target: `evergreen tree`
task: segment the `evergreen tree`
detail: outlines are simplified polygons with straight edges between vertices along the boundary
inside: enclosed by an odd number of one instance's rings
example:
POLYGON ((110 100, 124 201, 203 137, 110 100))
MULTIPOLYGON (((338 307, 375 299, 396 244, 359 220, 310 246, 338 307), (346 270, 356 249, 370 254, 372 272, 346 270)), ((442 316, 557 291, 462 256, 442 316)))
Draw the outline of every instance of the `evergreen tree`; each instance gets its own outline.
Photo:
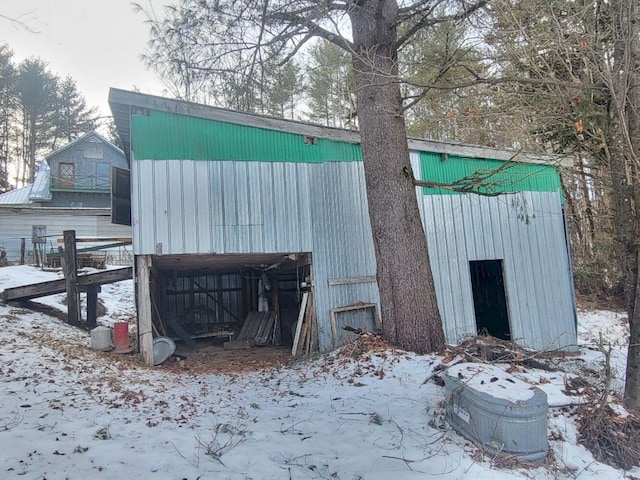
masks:
POLYGON ((296 62, 291 61, 283 65, 275 65, 274 68, 266 69, 265 88, 265 95, 266 113, 275 116, 294 119, 297 115, 296 109, 301 101, 305 86, 302 70, 296 62))
POLYGON ((62 144, 68 143, 85 133, 94 130, 97 126, 97 108, 88 108, 86 101, 77 89, 76 83, 72 78, 68 77, 60 82, 57 95, 57 112, 55 120, 55 139, 53 149, 61 141, 62 144))
POLYGON ((10 135, 16 107, 16 72, 12 60, 13 53, 7 45, 0 45, 0 193, 4 192, 10 189, 10 185, 8 176, 10 153, 10 135))
POLYGON ((355 97, 350 57, 348 53, 331 42, 321 39, 311 48, 308 76, 309 80, 308 94, 309 102, 309 111, 308 115, 311 120, 318 121, 328 126, 337 127, 353 126, 354 115, 356 110, 355 105, 355 97))
POLYGON ((36 172, 36 161, 39 154, 55 145, 56 115, 58 104, 58 78, 49 71, 45 62, 40 59, 30 58, 23 61, 18 67, 18 80, 17 87, 19 106, 19 126, 21 133, 21 147, 20 156, 22 160, 22 166, 20 180, 24 183, 32 182, 36 172))

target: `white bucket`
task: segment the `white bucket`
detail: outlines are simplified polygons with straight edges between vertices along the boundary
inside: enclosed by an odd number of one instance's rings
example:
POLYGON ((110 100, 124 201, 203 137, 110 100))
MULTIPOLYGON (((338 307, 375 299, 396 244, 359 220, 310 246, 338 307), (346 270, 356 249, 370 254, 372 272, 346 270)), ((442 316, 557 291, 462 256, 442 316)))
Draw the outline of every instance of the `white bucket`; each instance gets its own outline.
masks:
POLYGON ((99 326, 91 330, 91 347, 96 350, 102 351, 106 351, 112 349, 111 330, 109 327, 99 326))

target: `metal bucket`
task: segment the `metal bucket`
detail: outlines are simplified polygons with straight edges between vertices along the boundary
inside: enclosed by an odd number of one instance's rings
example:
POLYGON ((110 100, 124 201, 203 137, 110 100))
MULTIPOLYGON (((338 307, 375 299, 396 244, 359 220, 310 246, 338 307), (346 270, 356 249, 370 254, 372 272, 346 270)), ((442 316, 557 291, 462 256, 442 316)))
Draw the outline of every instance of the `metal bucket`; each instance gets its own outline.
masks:
POLYGON ((114 353, 128 353, 132 351, 133 347, 129 343, 129 339, 128 322, 115 322, 113 331, 114 343, 114 353))
POLYGON ((168 359, 176 350, 176 346, 174 342, 171 338, 165 337, 158 337, 153 340, 153 355, 154 365, 158 365, 162 363, 168 359))
POLYGON ((91 330, 91 348, 95 350, 103 351, 107 351, 112 349, 113 345, 111 339, 111 329, 107 327, 99 326, 91 330))

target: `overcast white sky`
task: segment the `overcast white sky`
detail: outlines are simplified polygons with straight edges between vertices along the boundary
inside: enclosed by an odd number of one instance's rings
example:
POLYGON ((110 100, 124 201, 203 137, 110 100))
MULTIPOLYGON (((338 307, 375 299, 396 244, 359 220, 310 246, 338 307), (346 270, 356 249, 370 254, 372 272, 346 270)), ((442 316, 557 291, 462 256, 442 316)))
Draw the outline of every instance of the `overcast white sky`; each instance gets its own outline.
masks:
MULTIPOLYGON (((85 97, 89 105, 99 107, 101 114, 110 115, 108 104, 108 87, 128 89, 136 88, 145 93, 162 95, 163 86, 153 73, 147 70, 139 58, 144 51, 148 36, 148 28, 144 23, 146 17, 141 13, 135 13, 130 0, 0 0, 0 15, 24 21, 35 33, 16 26, 4 18, 0 18, 0 43, 7 43, 14 52, 15 63, 31 56, 39 57, 48 62, 51 72, 61 77, 70 76, 76 81, 79 90, 85 97)), ((163 4, 176 3, 172 0, 138 0, 141 5, 152 5, 157 13, 161 13, 163 4)))

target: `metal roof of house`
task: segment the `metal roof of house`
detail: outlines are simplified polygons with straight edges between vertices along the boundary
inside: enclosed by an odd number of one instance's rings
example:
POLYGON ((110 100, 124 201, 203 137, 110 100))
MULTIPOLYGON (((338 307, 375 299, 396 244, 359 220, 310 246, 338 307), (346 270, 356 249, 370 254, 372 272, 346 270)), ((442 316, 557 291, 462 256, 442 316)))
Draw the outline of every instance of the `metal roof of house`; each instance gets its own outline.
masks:
POLYGON ((0 194, 0 205, 15 205, 30 204, 29 195, 31 190, 32 184, 27 185, 27 186, 7 192, 3 194, 0 194))
MULTIPOLYGON (((306 122, 288 120, 226 109, 179 100, 111 88, 109 92, 109 102, 119 136, 123 144, 127 161, 131 161, 131 115, 145 115, 151 110, 265 129, 348 143, 360 143, 360 135, 359 131, 322 126, 306 122)), ((541 163, 566 166, 570 166, 570 160, 557 156, 545 155, 466 144, 409 138, 408 141, 410 150, 438 153, 463 157, 532 163, 541 163)))
POLYGON ((50 188, 50 169, 48 163, 43 160, 40 164, 33 183, 29 184, 24 187, 4 193, 0 197, 0 205, 27 205, 36 202, 46 202, 51 201, 52 195, 50 188))
POLYGON ((44 202, 51 201, 52 197, 50 189, 50 169, 48 163, 43 160, 39 166, 34 179, 34 182, 23 187, 0 195, 0 205, 24 205, 36 202, 44 202))

